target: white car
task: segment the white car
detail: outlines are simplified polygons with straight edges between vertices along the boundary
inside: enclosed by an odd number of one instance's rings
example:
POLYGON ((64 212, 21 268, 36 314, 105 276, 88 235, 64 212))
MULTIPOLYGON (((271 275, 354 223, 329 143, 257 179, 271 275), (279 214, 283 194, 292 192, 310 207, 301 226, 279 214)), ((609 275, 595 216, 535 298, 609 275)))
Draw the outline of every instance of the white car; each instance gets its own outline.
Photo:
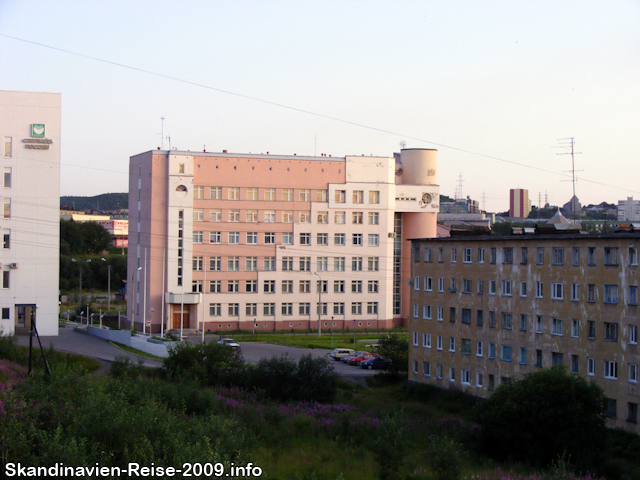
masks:
POLYGON ((241 349, 240 345, 231 338, 221 338, 217 343, 221 345, 224 345, 229 347, 235 350, 241 350, 241 349))
POLYGON ((356 352, 353 349, 337 348, 330 353, 330 355, 333 359, 337 361, 346 356, 352 355, 356 352))

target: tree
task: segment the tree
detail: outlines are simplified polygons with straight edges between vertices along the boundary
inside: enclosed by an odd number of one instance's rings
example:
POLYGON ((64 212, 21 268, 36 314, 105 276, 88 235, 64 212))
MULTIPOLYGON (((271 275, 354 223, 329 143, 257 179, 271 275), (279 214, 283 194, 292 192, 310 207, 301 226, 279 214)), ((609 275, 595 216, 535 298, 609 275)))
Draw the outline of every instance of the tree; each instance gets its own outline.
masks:
POLYGON ((397 376, 402 372, 408 372, 408 340, 395 335, 391 335, 378 341, 380 346, 378 351, 381 356, 389 358, 392 363, 389 371, 393 376, 397 376))
POLYGON ((99 254, 107 249, 111 242, 111 237, 108 231, 100 225, 94 222, 76 222, 72 220, 60 220, 60 231, 61 253, 65 255, 78 254, 99 254))
POLYGON ((479 414, 481 442, 488 454, 498 459, 512 459, 545 467, 565 453, 575 467, 584 471, 598 466, 603 458, 604 443, 606 432, 603 414, 605 398, 602 388, 580 376, 568 374, 563 367, 559 366, 526 375, 523 380, 501 384, 481 408, 479 414))

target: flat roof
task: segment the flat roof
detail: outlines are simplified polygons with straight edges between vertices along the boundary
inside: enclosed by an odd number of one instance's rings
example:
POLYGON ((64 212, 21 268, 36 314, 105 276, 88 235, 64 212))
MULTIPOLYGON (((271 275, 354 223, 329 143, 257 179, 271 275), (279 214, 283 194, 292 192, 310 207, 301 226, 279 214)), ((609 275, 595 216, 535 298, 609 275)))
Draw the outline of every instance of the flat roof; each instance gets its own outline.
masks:
POLYGON ((621 232, 617 233, 597 234, 521 234, 496 236, 484 235, 455 236, 435 238, 423 238, 407 239, 408 241, 435 242, 477 241, 511 241, 515 240, 519 241, 548 240, 578 239, 584 241, 603 239, 627 239, 640 240, 640 232, 621 232))

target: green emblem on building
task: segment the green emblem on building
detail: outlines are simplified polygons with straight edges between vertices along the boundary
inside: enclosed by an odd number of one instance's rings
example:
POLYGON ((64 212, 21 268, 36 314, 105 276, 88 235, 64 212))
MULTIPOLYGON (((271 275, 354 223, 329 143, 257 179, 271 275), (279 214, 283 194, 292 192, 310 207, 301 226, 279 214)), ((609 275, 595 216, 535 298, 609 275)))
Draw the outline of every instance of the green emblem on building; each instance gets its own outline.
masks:
POLYGON ((45 125, 43 124, 32 124, 31 127, 31 137, 42 138, 46 137, 45 136, 45 125))

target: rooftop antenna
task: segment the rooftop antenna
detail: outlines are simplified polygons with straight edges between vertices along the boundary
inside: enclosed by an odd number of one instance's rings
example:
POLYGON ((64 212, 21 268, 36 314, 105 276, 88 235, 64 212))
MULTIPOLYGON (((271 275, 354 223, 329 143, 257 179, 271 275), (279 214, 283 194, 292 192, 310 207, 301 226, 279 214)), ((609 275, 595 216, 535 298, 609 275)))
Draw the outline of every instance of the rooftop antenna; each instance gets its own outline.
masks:
POLYGON ((399 145, 401 149, 405 149, 406 147, 406 141, 403 140, 399 142, 399 145))
POLYGON ((575 141, 575 137, 569 137, 556 140, 560 142, 560 146, 558 148, 570 149, 570 152, 557 153, 556 155, 564 155, 571 154, 572 166, 572 170, 564 172, 571 172, 572 174, 573 195, 571 201, 571 209, 572 209, 574 224, 576 220, 576 204, 577 204, 575 192, 575 182, 576 184, 575 171, 576 173, 575 166, 574 155, 583 153, 574 151, 575 141))
POLYGON ((458 184, 456 188, 455 196, 455 200, 461 199, 463 198, 462 189, 463 180, 462 179, 462 175, 460 172, 458 179, 458 184))
POLYGON ((167 135, 166 138, 168 140, 169 144, 169 150, 171 150, 171 139, 169 135, 167 135))
POLYGON ((163 145, 164 135, 163 130, 163 126, 165 118, 163 115, 160 119, 161 121, 161 134, 160 132, 161 140, 161 150, 164 150, 163 145))

